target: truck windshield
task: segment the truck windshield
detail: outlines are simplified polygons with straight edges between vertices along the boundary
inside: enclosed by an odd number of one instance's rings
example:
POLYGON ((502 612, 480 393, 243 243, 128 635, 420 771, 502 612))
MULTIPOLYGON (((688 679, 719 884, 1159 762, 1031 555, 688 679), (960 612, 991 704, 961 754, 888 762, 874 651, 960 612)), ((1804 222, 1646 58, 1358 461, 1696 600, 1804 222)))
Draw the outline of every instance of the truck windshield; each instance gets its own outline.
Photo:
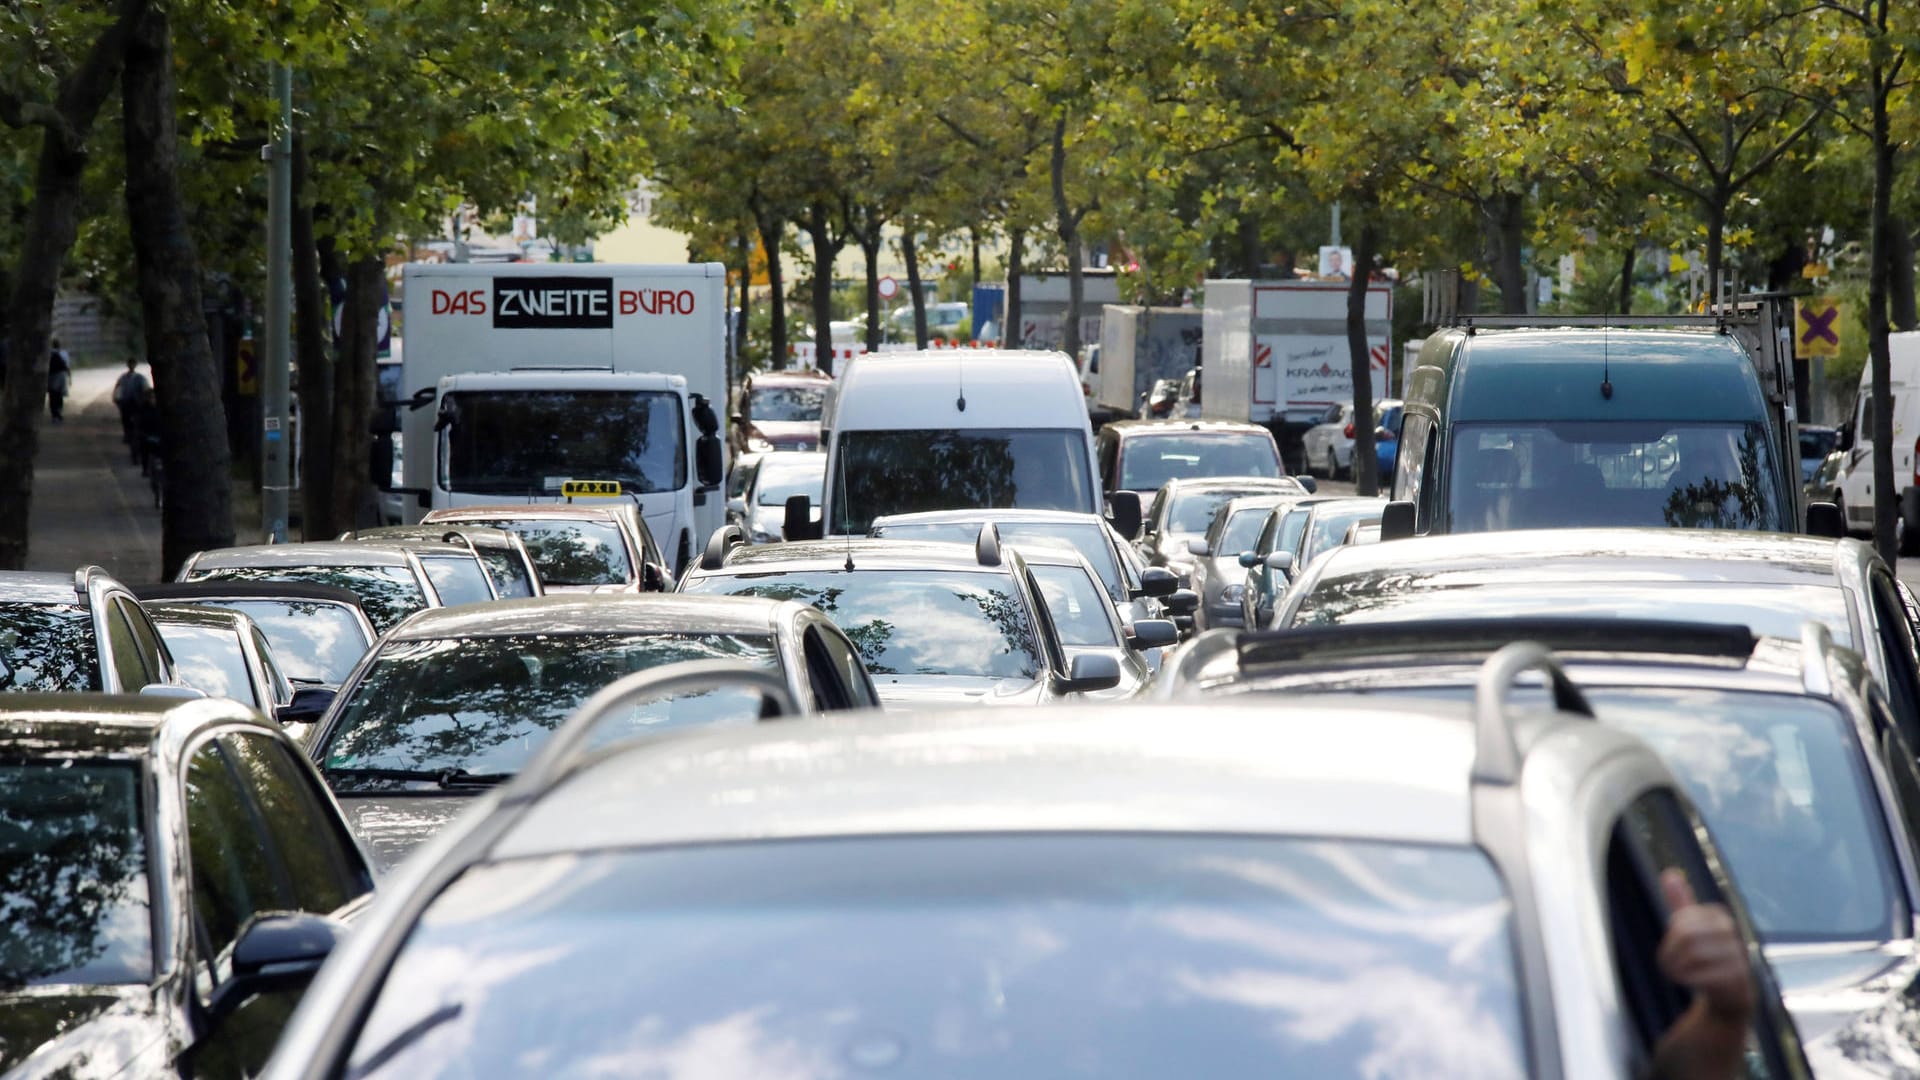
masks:
POLYGON ((1093 504, 1084 431, 1071 429, 851 430, 839 434, 831 497, 836 509, 833 533, 865 534, 873 517, 952 509, 1012 508, 1088 511, 1093 504))
POLYGON ((1500 422, 1456 424, 1449 477, 1450 531, 1458 533, 1530 528, 1610 526, 1653 526, 1788 531, 1793 527, 1776 495, 1781 488, 1763 425, 1756 423, 1588 422, 1520 423, 1500 422))
POLYGON ((443 431, 443 477, 450 491, 474 494, 557 494, 561 482, 571 479, 617 480, 625 490, 643 493, 674 491, 686 485, 687 470, 681 396, 665 391, 580 390, 512 391, 463 391, 446 394, 442 408, 453 420, 443 431))

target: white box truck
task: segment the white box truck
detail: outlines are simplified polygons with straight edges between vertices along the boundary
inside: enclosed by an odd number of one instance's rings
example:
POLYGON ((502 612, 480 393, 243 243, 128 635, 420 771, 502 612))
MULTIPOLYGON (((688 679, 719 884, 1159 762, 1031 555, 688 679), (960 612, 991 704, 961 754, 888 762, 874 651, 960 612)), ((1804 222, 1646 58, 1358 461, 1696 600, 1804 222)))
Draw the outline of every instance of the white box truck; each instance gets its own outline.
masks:
POLYGON ((557 501, 591 490, 596 496, 632 499, 677 571, 724 520, 723 498, 726 386, 724 267, 714 263, 667 265, 559 264, 415 264, 404 267, 405 343, 399 377, 402 470, 407 521, 416 520, 426 509, 489 503, 557 501))
POLYGON ((1195 308, 1152 308, 1108 304, 1103 312, 1098 380, 1090 411, 1104 418, 1136 416, 1142 400, 1158 379, 1181 380, 1189 369, 1200 366, 1204 312, 1195 308))
MULTIPOLYGON (((1062 272, 1025 273, 1021 278, 1021 349, 1058 351, 1064 349, 1066 320, 1071 294, 1069 274, 1062 272)), ((1103 306, 1120 302, 1117 274, 1111 269, 1090 269, 1083 271, 1080 317, 1081 340, 1083 345, 1101 342, 1103 306)))
MULTIPOLYGON (((1346 326, 1346 282, 1265 281, 1207 280, 1203 323, 1201 416, 1211 418, 1250 421, 1271 428, 1292 470, 1301 459, 1301 437, 1336 404, 1352 401, 1353 386, 1346 326)), ((1392 322, 1392 289, 1384 282, 1368 287, 1365 318, 1376 400, 1391 393, 1387 381, 1392 322)))

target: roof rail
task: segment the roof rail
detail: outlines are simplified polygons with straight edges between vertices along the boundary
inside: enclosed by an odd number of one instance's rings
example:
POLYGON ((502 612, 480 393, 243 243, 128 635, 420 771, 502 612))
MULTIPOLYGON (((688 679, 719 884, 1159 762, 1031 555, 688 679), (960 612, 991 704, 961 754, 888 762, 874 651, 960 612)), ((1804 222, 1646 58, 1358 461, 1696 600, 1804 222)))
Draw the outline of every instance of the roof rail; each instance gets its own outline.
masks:
POLYGON ((734 548, 744 545, 747 539, 744 530, 737 524, 729 523, 715 530, 706 545, 700 560, 700 568, 704 570, 717 570, 724 566, 726 555, 734 548))
POLYGON ((976 544, 976 559, 981 566, 998 566, 1002 564, 1002 552, 999 534, 995 524, 988 522, 982 526, 976 544))
POLYGON ((1516 641, 1535 641, 1558 651, 1598 651, 1663 654, 1744 659, 1752 654, 1756 639, 1745 625, 1640 619, 1545 617, 1422 620, 1297 627, 1284 630, 1242 633, 1237 641, 1241 669, 1385 656, 1489 652, 1516 641))
POLYGON ((1809 619, 1803 624, 1801 634, 1802 684, 1808 694, 1825 697, 1832 695, 1833 687, 1826 660, 1834 647, 1831 632, 1825 624, 1816 619, 1809 619))
POLYGON ((74 588, 77 596, 83 599, 87 598, 89 591, 89 583, 93 566, 83 566, 76 569, 74 573, 74 588))
POLYGON ((798 716, 801 711, 783 677, 764 668, 733 660, 709 660, 669 664, 629 674, 601 689, 574 711, 529 763, 515 776, 510 795, 503 796, 503 802, 529 801, 569 771, 591 749, 605 749, 608 743, 594 741, 597 728, 607 720, 620 718, 635 707, 649 701, 733 688, 755 691, 760 695, 759 720, 798 716))
POLYGON ((1447 325, 1466 329, 1470 333, 1478 329, 1550 329, 1562 327, 1603 328, 1708 328, 1723 330, 1731 323, 1751 321, 1758 316, 1742 310, 1700 315, 1563 315, 1459 314, 1447 325))
POLYGON ((463 546, 478 557, 477 547, 473 542, 463 531, 456 529, 448 529, 440 538, 441 542, 463 546))
POLYGON ((1593 718, 1595 714, 1589 702, 1562 669, 1550 650, 1535 641, 1517 641, 1498 650, 1482 666, 1476 681, 1474 703, 1475 753, 1471 776, 1475 783, 1509 786, 1517 782, 1519 773, 1519 753, 1506 713, 1507 696, 1519 674, 1535 670, 1545 673, 1551 687, 1556 709, 1593 718))

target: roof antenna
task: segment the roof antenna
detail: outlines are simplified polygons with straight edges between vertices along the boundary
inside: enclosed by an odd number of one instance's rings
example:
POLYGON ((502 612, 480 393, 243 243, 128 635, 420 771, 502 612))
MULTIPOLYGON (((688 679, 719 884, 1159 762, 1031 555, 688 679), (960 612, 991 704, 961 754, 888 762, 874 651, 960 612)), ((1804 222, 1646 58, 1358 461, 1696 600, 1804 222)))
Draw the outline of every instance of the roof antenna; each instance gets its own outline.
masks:
POLYGON ((956 353, 956 361, 959 390, 956 405, 958 411, 963 412, 968 408, 964 390, 964 351, 956 353))
MULTIPOLYGON (((847 519, 848 510, 847 503, 847 491, 844 467, 838 473, 840 503, 837 509, 843 521, 847 519)), ((843 570, 850 572, 855 569, 853 553, 852 535, 850 531, 844 534, 846 538, 846 550, 843 570)), ((826 525, 823 511, 823 527, 826 525)))
POLYGON ((1613 394, 1613 387, 1610 381, 1610 327, 1603 316, 1603 381, 1600 388, 1603 399, 1610 400, 1613 394))

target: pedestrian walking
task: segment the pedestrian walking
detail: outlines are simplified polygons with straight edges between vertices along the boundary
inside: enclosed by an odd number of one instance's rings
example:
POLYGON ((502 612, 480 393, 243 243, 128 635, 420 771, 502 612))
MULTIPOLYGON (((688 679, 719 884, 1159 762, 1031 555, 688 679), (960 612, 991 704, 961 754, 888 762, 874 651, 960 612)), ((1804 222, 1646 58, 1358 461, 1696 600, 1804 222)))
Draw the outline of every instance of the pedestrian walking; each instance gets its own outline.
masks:
POLYGON ((71 364, 69 355, 56 337, 52 342, 47 389, 50 413, 54 424, 64 423, 64 400, 68 393, 71 377, 71 364))
POLYGON ((149 386, 147 379, 137 371, 137 358, 129 356, 126 361, 126 371, 117 380, 113 388, 112 399, 120 415, 124 444, 128 446, 132 460, 137 462, 140 456, 139 437, 139 410, 142 399, 149 386))

